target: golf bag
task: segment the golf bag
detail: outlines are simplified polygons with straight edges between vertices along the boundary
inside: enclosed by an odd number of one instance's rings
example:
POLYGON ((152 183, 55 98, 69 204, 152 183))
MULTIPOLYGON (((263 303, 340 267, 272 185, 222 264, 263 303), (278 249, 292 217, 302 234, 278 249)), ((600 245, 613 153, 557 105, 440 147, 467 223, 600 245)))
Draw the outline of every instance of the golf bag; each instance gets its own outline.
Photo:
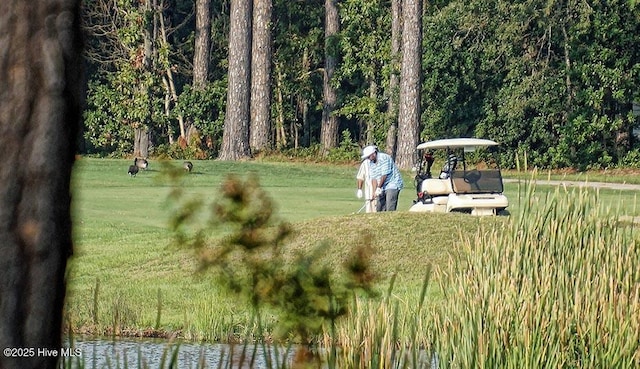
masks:
POLYGON ((414 179, 414 182, 416 190, 417 198, 414 203, 419 202, 423 202, 427 199, 424 198, 425 196, 421 189, 422 187, 422 183, 425 179, 432 178, 431 169, 434 159, 430 152, 425 152, 425 154, 420 158, 420 162, 418 164, 417 173, 414 179))

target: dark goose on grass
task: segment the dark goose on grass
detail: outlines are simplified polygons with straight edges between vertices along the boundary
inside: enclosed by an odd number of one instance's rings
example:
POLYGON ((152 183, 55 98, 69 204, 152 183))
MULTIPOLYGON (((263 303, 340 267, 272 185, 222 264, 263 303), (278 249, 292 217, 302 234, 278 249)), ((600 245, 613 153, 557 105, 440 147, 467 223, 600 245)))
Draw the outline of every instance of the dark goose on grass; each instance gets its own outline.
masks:
POLYGON ((184 161, 183 165, 184 169, 188 172, 191 172, 193 168, 193 163, 189 161, 184 161))

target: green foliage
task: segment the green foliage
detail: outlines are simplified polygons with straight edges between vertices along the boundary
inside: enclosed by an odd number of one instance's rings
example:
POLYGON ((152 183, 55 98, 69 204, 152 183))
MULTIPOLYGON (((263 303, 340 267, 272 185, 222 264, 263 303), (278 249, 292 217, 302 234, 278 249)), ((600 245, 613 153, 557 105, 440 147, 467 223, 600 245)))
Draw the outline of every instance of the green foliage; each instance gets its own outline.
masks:
MULTIPOLYGON (((422 103, 423 107, 421 140, 428 140, 451 137, 464 137, 473 136, 473 127, 477 120, 483 96, 487 91, 480 87, 488 86, 496 74, 483 71, 477 41, 480 36, 465 34, 465 29, 473 26, 464 24, 467 16, 474 22, 474 16, 465 14, 468 10, 462 2, 453 2, 446 7, 425 18, 424 24, 423 41, 425 52, 423 56, 423 80, 422 103)), ((477 22, 484 22, 481 18, 477 22)))
MULTIPOLYGON (((204 159, 214 157, 217 153, 221 144, 224 121, 226 93, 226 79, 214 82, 206 85, 205 89, 195 89, 186 84, 171 112, 170 118, 174 123, 179 118, 183 119, 185 125, 197 128, 198 135, 191 134, 187 139, 180 137, 176 143, 172 144, 165 143, 157 146, 154 153, 160 157, 178 159, 204 159)), ((179 127, 174 127, 171 131, 177 131, 179 127)))
MULTIPOLYGON (((323 0, 293 1, 288 0, 274 0, 273 5, 273 90, 272 117, 282 117, 284 121, 279 123, 290 125, 291 128, 306 130, 299 139, 301 148, 315 150, 311 147, 318 141, 322 107, 322 91, 324 60, 324 30, 322 26, 324 17, 323 0), (300 127, 304 119, 307 119, 308 127, 300 127), (306 110, 307 117, 303 116, 302 110, 306 110)), ((299 148, 293 148, 295 140, 290 139, 286 145, 282 142, 272 143, 279 145, 278 149, 287 154, 292 150, 296 151, 299 148)))
POLYGON ((89 149, 101 154, 122 155, 130 151, 133 144, 133 133, 136 128, 151 132, 152 136, 161 136, 167 130, 168 120, 164 110, 165 91, 162 74, 169 64, 168 43, 152 38, 148 31, 153 24, 153 16, 161 16, 161 12, 127 1, 117 0, 103 3, 89 1, 88 6, 83 8, 85 21, 92 26, 91 32, 95 32, 90 49, 94 58, 104 63, 91 66, 96 68, 96 73, 90 75, 90 87, 85 114, 85 138, 89 143, 89 149), (114 30, 109 33, 100 33, 106 27, 114 30), (109 47, 113 54, 107 56, 104 49, 109 47), (110 17, 104 18, 103 11, 107 11, 110 17))
POLYGON ((385 142, 388 127, 386 120, 386 104, 390 94, 388 90, 392 61, 390 48, 391 11, 388 2, 376 0, 348 0, 340 3, 341 28, 340 33, 340 53, 342 57, 336 72, 334 84, 342 90, 342 102, 340 108, 336 111, 338 115, 357 122, 363 129, 361 136, 365 141, 370 139, 376 142, 385 142), (363 137, 366 132, 367 138, 363 137))
MULTIPOLYGON (((474 135, 499 141, 512 158, 520 148, 529 151, 531 165, 546 168, 572 167, 577 169, 618 167, 626 161, 627 153, 637 150, 639 143, 633 132, 640 122, 632 111, 632 103, 640 98, 637 87, 640 83, 640 31, 636 1, 621 0, 593 3, 532 0, 520 2, 446 0, 428 3, 424 16, 421 140, 474 135)), ((88 37, 90 91, 85 114, 86 138, 89 152, 104 155, 122 155, 130 151, 133 127, 147 128, 164 155, 179 156, 178 149, 168 147, 168 137, 176 132, 178 114, 184 117, 212 140, 207 155, 214 156, 218 149, 225 109, 229 2, 212 1, 212 32, 210 85, 205 92, 195 92, 189 87, 195 22, 192 16, 193 3, 182 1, 164 2, 162 9, 142 9, 137 2, 114 0, 103 2, 88 0, 83 8, 88 37), (151 41, 152 60, 143 60, 146 33, 161 14, 171 31, 165 40, 156 35, 151 41), (168 98, 162 77, 169 69, 173 73, 178 99, 168 98)), ((390 58, 390 1, 348 0, 338 2, 341 21, 340 35, 324 40, 322 0, 296 1, 277 0, 273 2, 273 53, 272 114, 286 138, 277 143, 277 153, 312 152, 320 134, 325 41, 340 58, 332 85, 338 88, 339 104, 337 114, 343 118, 340 130, 350 129, 352 141, 385 143, 389 122, 387 112, 390 73, 398 71, 398 61, 390 58)))
POLYGON ((87 103, 87 108, 84 113, 85 123, 84 137, 90 144, 91 153, 123 155, 130 152, 133 146, 133 136, 135 128, 142 128, 158 132, 159 128, 167 125, 167 118, 162 111, 162 98, 158 91, 153 87, 155 83, 148 73, 130 73, 114 73, 107 76, 108 84, 103 84, 97 81, 91 81, 87 103))
POLYGON ((296 161, 300 160, 306 162, 317 162, 322 160, 322 148, 320 144, 315 144, 308 147, 304 147, 285 149, 281 150, 279 155, 276 153, 274 153, 269 156, 269 160, 278 161, 282 156, 288 160, 295 159, 296 161))
POLYGON ((221 137, 223 129, 225 109, 227 81, 226 79, 207 84, 204 90, 194 89, 189 85, 185 85, 172 112, 173 117, 180 115, 186 120, 197 127, 206 135, 214 137, 221 137))
POLYGON ((352 140, 350 131, 344 130, 342 133, 342 137, 340 141, 339 147, 333 149, 329 151, 327 157, 330 162, 339 163, 351 162, 355 159, 359 158, 360 152, 360 146, 352 140))
POLYGON ((525 147, 531 154, 531 164, 540 167, 604 168, 618 165, 627 151, 637 143, 631 131, 639 122, 630 112, 631 104, 638 95, 634 92, 640 77, 637 72, 640 56, 632 44, 638 42, 637 17, 624 2, 612 2, 586 6, 582 3, 555 3, 533 1, 522 3, 486 2, 480 3, 455 1, 430 15, 425 40, 424 126, 423 137, 429 139, 447 136, 478 136, 498 140, 510 151, 525 147))
MULTIPOLYGON (((191 52, 193 48, 182 44, 189 35, 184 29, 195 25, 189 18, 192 4, 184 2, 143 3, 118 0, 100 1, 89 0, 83 9, 83 17, 90 37, 88 57, 91 89, 87 100, 85 137, 89 152, 117 156, 130 154, 133 143, 133 129, 140 128, 149 132, 156 147, 166 145, 169 137, 177 132, 177 114, 184 114, 195 121, 201 131, 207 133, 220 131, 220 93, 226 94, 225 82, 215 83, 213 87, 201 96, 193 96, 189 93, 183 100, 188 100, 176 111, 171 89, 174 85, 179 96, 185 80, 183 61, 187 58, 179 53, 184 51, 191 52), (162 30, 169 33, 165 38, 162 30), (204 113, 208 109, 210 118, 204 113), (168 28, 160 29, 161 24, 168 28), (172 78, 169 82, 169 72, 172 78)), ((165 147, 160 147, 164 153, 171 151, 165 147)))
POLYGON ((92 153, 96 153, 104 155, 124 155, 132 151, 133 143, 133 130, 128 126, 122 123, 121 119, 122 114, 119 110, 120 95, 118 93, 107 86, 95 83, 89 83, 89 93, 87 101, 88 108, 84 113, 84 137, 88 144, 87 152, 92 153))
POLYGON ((623 158, 621 164, 622 167, 636 168, 640 168, 640 149, 635 149, 633 150, 626 153, 626 154, 623 158))
POLYGON ((326 157, 322 157, 322 148, 320 144, 315 144, 308 147, 304 147, 287 149, 276 152, 270 153, 268 157, 268 161, 276 161, 283 159, 288 161, 292 159, 305 162, 328 162, 338 164, 352 163, 359 160, 361 149, 360 147, 351 136, 350 130, 343 130, 341 136, 340 144, 337 148, 330 149, 326 157))
POLYGON ((193 140, 189 145, 185 146, 180 145, 180 143, 158 145, 154 149, 154 157, 155 157, 161 160, 180 159, 194 159, 199 160, 206 159, 210 159, 211 157, 209 152, 204 150, 199 142, 193 142, 197 140, 193 140))
MULTIPOLYGON (((282 246, 293 230, 289 224, 274 220, 272 201, 260 187, 257 178, 250 177, 243 181, 239 177, 229 176, 221 185, 221 197, 214 202, 208 227, 195 230, 190 236, 188 227, 202 202, 189 201, 172 213, 171 226, 179 243, 197 249, 202 269, 214 268, 225 285, 250 305, 259 318, 266 308, 275 309, 280 315, 279 336, 283 338, 293 337, 305 343, 320 334, 325 324, 334 326, 338 318, 346 314, 355 288, 371 293, 374 277, 369 265, 371 250, 368 242, 356 248, 346 263, 346 270, 342 275, 329 265, 321 263, 324 245, 299 253, 291 259, 283 254, 282 246), (217 244, 207 242, 208 233, 225 234, 217 244)), ((180 192, 173 192, 174 200, 180 200, 180 192)))

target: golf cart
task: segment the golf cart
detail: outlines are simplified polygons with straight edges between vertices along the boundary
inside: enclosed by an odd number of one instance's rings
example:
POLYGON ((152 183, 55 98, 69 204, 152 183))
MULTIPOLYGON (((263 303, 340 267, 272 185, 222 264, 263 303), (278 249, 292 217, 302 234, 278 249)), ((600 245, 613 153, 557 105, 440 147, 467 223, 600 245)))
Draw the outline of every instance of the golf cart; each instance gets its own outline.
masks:
POLYGON ((409 210, 413 212, 466 212, 475 215, 495 215, 506 209, 509 201, 503 193, 503 182, 497 158, 497 143, 491 140, 471 138, 454 138, 426 142, 417 146, 417 164, 414 168, 416 175, 415 179, 417 198, 409 210), (437 177, 431 176, 431 168, 434 161, 434 153, 442 149, 446 153, 444 166, 437 177))

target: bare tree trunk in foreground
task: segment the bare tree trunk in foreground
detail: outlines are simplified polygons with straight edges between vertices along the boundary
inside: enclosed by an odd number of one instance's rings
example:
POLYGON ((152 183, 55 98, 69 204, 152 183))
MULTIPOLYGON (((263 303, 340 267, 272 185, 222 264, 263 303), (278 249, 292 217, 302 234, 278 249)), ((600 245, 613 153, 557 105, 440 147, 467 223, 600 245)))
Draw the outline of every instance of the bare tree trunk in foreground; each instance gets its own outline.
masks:
POLYGON ((62 311, 65 297, 65 273, 67 260, 72 251, 72 245, 70 181, 83 96, 80 17, 80 0, 49 0, 45 1, 1 0, 0 9, 0 135, 0 346, 3 350, 0 360, 0 368, 55 368, 61 352, 62 311))

